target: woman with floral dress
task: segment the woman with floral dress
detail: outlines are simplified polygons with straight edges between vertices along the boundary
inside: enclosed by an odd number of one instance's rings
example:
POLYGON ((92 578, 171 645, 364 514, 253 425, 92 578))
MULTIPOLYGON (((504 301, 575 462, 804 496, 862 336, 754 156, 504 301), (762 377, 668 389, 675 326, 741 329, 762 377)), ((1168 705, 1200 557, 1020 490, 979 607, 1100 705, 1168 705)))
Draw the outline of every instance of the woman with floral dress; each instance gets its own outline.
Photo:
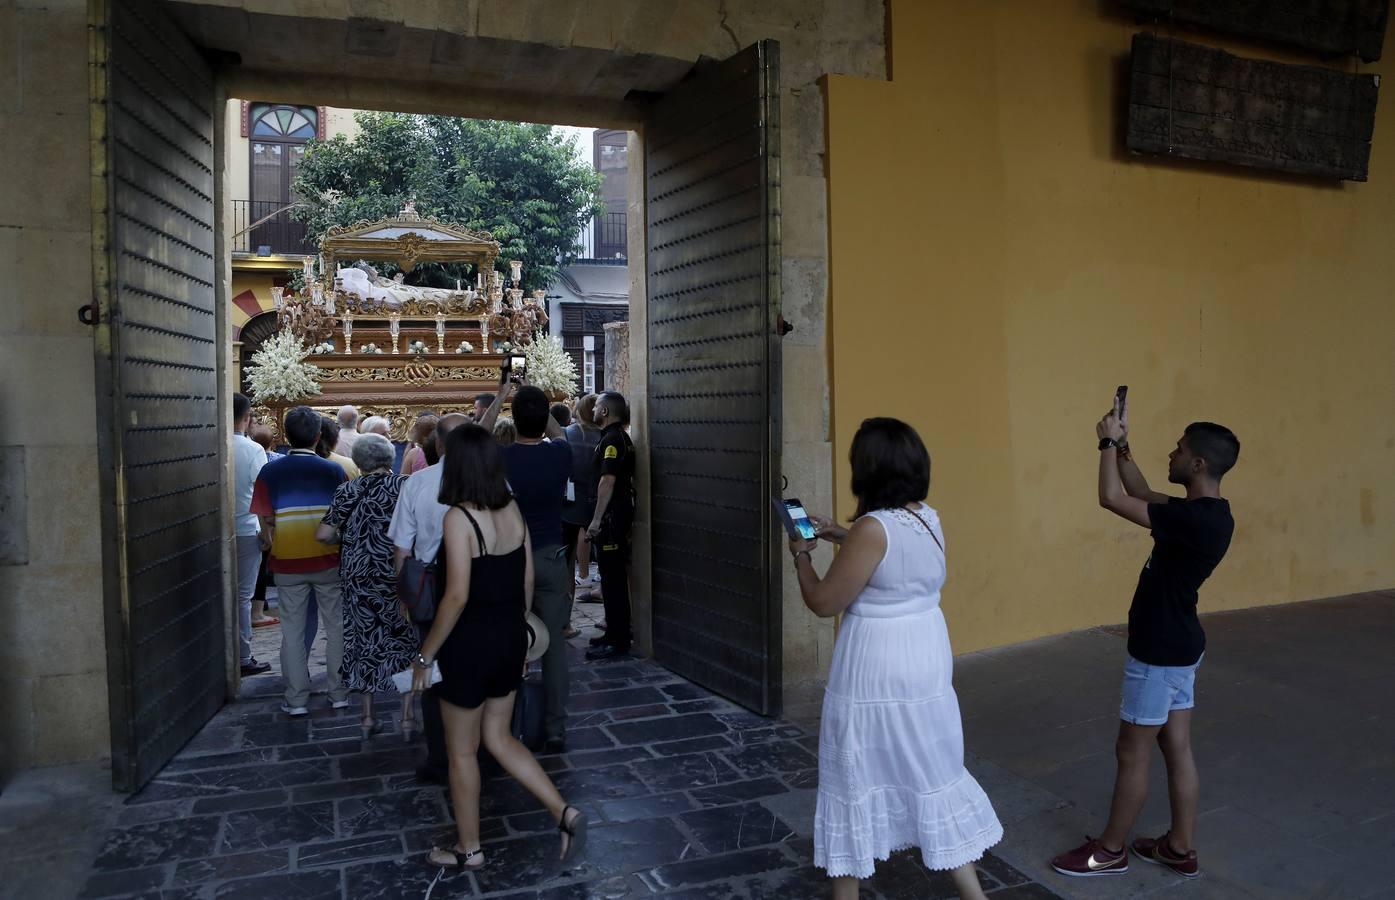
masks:
MULTIPOLYGON (((409 668, 418 648, 415 631, 400 610, 395 583, 392 544, 386 532, 405 477, 391 473, 396 451, 387 439, 377 434, 360 435, 352 450, 353 461, 362 473, 359 478, 340 484, 318 529, 316 539, 341 543, 340 576, 344 601, 344 644, 341 673, 346 688, 363 694, 362 732, 365 738, 382 730, 383 722, 373 714, 373 692, 388 689, 393 674, 409 668)), ((402 719, 404 734, 411 735, 411 694, 404 697, 402 719)))

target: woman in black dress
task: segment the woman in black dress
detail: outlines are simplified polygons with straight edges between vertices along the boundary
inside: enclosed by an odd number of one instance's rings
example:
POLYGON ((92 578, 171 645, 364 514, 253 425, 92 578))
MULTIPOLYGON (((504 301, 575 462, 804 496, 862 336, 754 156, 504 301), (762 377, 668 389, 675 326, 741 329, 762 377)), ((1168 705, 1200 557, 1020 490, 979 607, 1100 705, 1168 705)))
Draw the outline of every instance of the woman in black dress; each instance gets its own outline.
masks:
POLYGON ((471 423, 452 430, 447 439, 439 502, 448 506, 437 564, 445 563, 435 619, 414 664, 414 688, 426 689, 432 664, 439 664, 442 680, 432 689, 439 698, 449 757, 450 790, 457 827, 456 845, 431 850, 430 865, 472 870, 484 865, 479 836, 480 777, 476 758, 481 739, 495 759, 543 804, 557 822, 562 838, 560 859, 566 860, 582 849, 587 817, 567 804, 528 749, 510 734, 515 691, 521 681, 526 658, 525 612, 531 608, 534 576, 526 523, 507 486, 503 455, 491 432, 471 423))
MULTIPOLYGON (((373 693, 391 688, 391 676, 409 666, 416 653, 416 631, 399 610, 393 563, 394 549, 387 532, 404 478, 390 472, 396 456, 390 441, 377 434, 363 434, 355 443, 351 455, 362 476, 339 485, 315 535, 320 541, 341 544, 339 572, 343 594, 344 637, 341 676, 347 689, 361 693, 363 706, 361 725, 364 739, 382 730, 382 717, 374 717, 373 693)), ((402 719, 404 734, 410 735, 412 696, 404 697, 402 719)))

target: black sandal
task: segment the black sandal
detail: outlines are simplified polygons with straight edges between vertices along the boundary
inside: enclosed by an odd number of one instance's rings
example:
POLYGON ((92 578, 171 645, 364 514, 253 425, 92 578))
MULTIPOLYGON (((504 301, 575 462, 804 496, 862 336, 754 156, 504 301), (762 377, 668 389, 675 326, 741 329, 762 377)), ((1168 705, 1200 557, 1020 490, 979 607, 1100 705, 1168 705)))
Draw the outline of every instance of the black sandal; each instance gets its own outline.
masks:
POLYGON ((484 865, 484 861, 481 857, 478 862, 471 862, 471 860, 482 856, 482 848, 470 851, 462 852, 454 847, 433 847, 428 856, 427 861, 430 866, 446 869, 452 869, 458 872, 477 870, 484 865), (432 860, 432 855, 437 853, 449 855, 453 860, 453 864, 442 864, 432 860))
POLYGON ((567 804, 564 808, 558 824, 557 829, 566 839, 566 844, 559 858, 561 862, 566 862, 577 855, 584 848, 586 841, 588 821, 587 816, 582 812, 567 804), (570 824, 567 823, 567 811, 574 811, 578 814, 573 818, 570 824))

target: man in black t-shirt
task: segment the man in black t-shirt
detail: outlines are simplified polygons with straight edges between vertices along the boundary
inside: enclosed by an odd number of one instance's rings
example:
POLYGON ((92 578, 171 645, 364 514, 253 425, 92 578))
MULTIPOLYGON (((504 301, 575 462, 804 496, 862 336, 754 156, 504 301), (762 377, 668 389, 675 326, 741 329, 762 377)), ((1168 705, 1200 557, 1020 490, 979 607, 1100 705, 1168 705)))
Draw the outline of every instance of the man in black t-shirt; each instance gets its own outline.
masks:
POLYGON ((630 553, 630 532, 635 512, 633 480, 635 466, 634 447, 625 431, 629 421, 629 409, 624 397, 617 392, 607 391, 600 395, 594 408, 594 420, 602 427, 602 435, 596 448, 595 467, 597 475, 595 511, 587 532, 599 570, 607 624, 606 636, 592 640, 593 645, 587 653, 587 659, 602 659, 628 653, 631 641, 631 617, 628 580, 628 568, 630 553))
MULTIPOLYGON (((533 610, 548 627, 550 642, 541 661, 545 700, 545 753, 564 752, 569 679, 564 632, 569 625, 572 590, 571 575, 567 567, 561 515, 573 458, 561 428, 550 414, 548 397, 536 385, 519 386, 511 404, 517 435, 515 442, 503 448, 508 481, 527 523, 533 559, 534 583, 533 610)), ((489 408, 496 420, 500 402, 496 399, 489 408)), ((512 385, 504 385, 497 396, 506 397, 512 385)))
POLYGON ((1167 765, 1172 821, 1169 831, 1160 837, 1135 839, 1131 847, 1138 858, 1191 878, 1200 873, 1193 838, 1199 798, 1198 779, 1190 741, 1195 675, 1205 649, 1205 635, 1197 615, 1198 590, 1226 554, 1235 527, 1228 502, 1220 496, 1220 480, 1238 460, 1239 442, 1230 430, 1207 421, 1190 424, 1169 457, 1168 481, 1186 488, 1185 500, 1152 491, 1132 459, 1128 446, 1127 409, 1117 399, 1115 408, 1096 426, 1100 452, 1098 486, 1100 506, 1151 531, 1155 544, 1140 576, 1129 612, 1127 653, 1116 751, 1118 768, 1108 824, 1100 837, 1052 860, 1054 870, 1072 876, 1122 874, 1128 871, 1127 836, 1146 800, 1151 746, 1156 740, 1167 765))

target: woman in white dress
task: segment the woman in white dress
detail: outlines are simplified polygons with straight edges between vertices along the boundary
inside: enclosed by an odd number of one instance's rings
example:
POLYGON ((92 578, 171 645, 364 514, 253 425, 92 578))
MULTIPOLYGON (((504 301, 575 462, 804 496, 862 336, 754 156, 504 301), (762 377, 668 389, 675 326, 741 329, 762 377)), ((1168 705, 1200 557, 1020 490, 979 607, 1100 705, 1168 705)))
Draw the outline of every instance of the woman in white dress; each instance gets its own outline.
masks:
POLYGON ((929 492, 929 453, 913 428, 897 419, 875 418, 864 421, 851 446, 852 490, 859 502, 854 524, 847 530, 822 517, 812 517, 822 539, 842 546, 823 579, 814 571, 810 554, 816 542, 790 541, 805 605, 822 618, 842 614, 823 706, 819 744, 819 777, 814 847, 815 863, 832 877, 834 900, 858 897, 859 880, 873 876, 875 862, 902 848, 919 847, 924 864, 932 870, 949 870, 961 898, 984 898, 973 863, 1004 834, 985 792, 964 768, 962 722, 952 682, 952 649, 939 601, 946 571, 943 537, 936 512, 922 502, 929 492))

